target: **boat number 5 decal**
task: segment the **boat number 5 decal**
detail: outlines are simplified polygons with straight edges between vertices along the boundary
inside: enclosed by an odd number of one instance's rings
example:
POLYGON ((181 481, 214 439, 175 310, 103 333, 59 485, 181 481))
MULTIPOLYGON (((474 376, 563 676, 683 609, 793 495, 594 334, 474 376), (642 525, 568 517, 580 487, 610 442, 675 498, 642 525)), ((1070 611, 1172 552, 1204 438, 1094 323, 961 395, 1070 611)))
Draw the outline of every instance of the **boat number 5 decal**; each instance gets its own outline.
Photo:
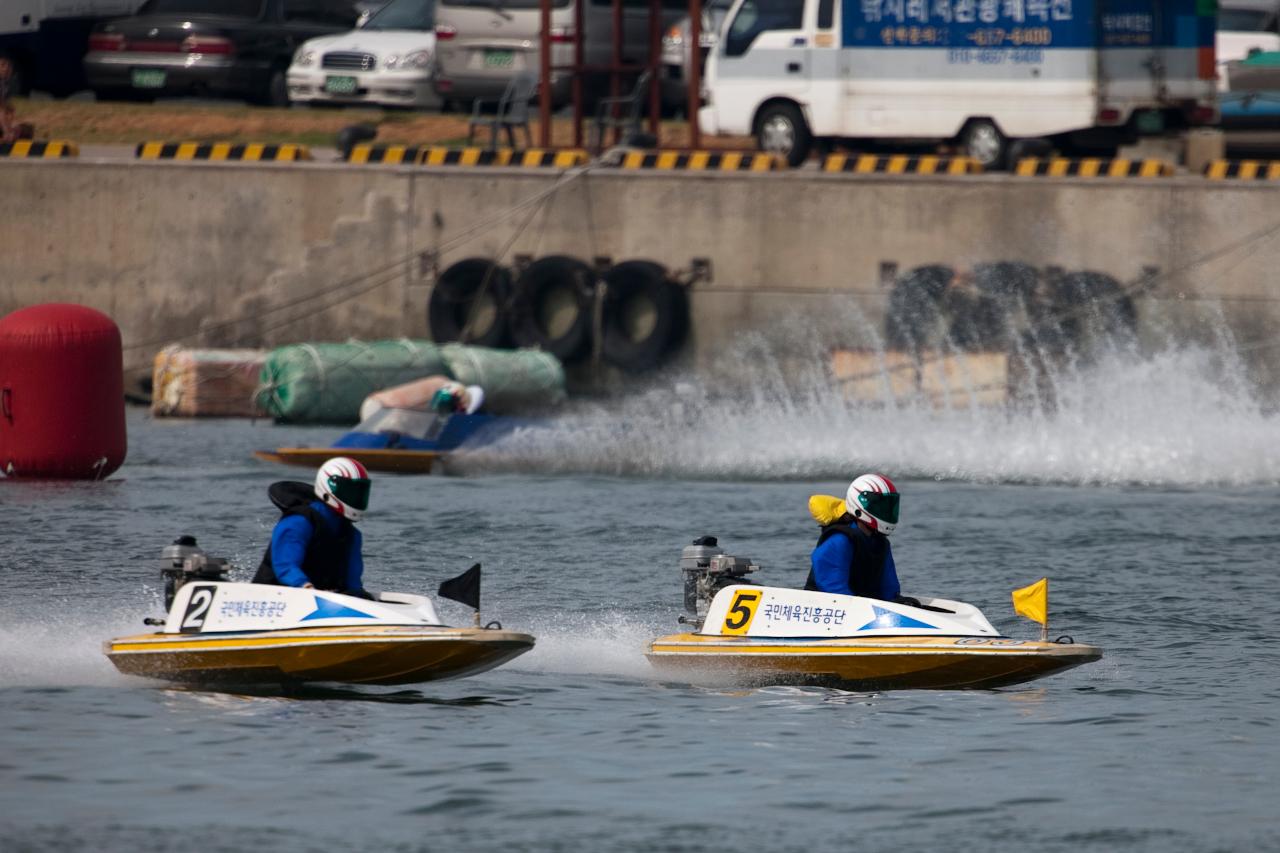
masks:
POLYGON ((745 590, 736 592, 725 619, 722 634, 746 634, 762 597, 762 592, 758 590, 745 590))
POLYGON ((197 586, 190 596, 180 628, 183 633, 189 633, 198 632, 203 628, 206 617, 212 603, 216 588, 211 586, 197 586))

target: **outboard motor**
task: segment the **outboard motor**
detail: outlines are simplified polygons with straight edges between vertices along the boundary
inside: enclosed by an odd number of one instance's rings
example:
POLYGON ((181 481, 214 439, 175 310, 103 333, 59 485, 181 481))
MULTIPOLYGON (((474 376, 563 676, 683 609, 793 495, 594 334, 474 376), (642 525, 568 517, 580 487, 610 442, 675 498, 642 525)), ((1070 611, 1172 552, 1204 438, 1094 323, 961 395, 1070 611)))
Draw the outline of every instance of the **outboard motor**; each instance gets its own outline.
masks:
POLYGON ((683 549, 680 564, 683 577, 684 597, 684 608, 692 618, 680 617, 680 622, 700 624, 715 594, 725 587, 743 583, 745 575, 760 569, 748 559, 727 555, 718 545, 718 540, 712 536, 702 536, 683 549))
POLYGON ((165 608, 167 613, 178 590, 188 582, 200 580, 205 581, 226 581, 229 565, 226 559, 209 557, 198 546, 195 537, 184 535, 175 540, 173 544, 165 547, 162 552, 163 567, 162 571, 165 587, 165 608))

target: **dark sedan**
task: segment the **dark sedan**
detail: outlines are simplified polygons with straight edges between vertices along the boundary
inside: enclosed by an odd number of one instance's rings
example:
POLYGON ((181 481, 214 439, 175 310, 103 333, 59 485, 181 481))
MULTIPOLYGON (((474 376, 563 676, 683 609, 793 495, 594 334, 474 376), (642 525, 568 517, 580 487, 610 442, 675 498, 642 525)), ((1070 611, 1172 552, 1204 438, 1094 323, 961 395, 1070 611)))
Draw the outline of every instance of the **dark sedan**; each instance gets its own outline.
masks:
POLYGON ((253 102, 281 106, 288 104, 286 73, 295 49, 309 38, 352 30, 359 16, 358 0, 148 0, 136 15, 102 24, 91 36, 83 65, 90 85, 100 99, 148 100, 161 96, 221 96, 245 98, 253 102))

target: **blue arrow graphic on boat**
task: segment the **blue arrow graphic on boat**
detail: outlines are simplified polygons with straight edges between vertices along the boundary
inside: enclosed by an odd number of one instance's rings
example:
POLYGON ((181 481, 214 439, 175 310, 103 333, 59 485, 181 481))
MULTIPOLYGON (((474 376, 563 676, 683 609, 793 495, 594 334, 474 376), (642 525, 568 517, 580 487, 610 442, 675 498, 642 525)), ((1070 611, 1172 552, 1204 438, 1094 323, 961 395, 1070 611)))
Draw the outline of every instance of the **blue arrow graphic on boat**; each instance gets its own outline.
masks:
POLYGON ((349 607, 345 605, 315 596, 316 610, 304 617, 300 621, 342 617, 367 618, 377 618, 372 615, 349 607))
POLYGON ((879 607, 873 605, 874 619, 857 630, 865 630, 879 628, 914 628, 937 629, 937 626, 921 622, 899 613, 879 607))

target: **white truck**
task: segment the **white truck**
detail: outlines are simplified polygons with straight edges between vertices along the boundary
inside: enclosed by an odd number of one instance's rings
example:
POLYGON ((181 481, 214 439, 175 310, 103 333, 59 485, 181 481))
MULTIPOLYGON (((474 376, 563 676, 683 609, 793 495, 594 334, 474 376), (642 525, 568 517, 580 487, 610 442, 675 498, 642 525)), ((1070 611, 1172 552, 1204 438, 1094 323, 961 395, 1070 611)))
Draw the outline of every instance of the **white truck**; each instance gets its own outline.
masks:
POLYGON ((141 5, 142 0, 0 0, 0 55, 9 59, 14 69, 12 88, 16 94, 25 94, 34 89, 46 91, 56 96, 66 96, 86 87, 81 61, 87 49, 88 35, 95 24, 103 20, 130 15, 141 5))
POLYGON ((1216 122, 1214 41, 1216 4, 1211 0, 736 0, 707 65, 706 104, 698 114, 703 128, 716 135, 754 135, 761 150, 776 152, 798 166, 815 146, 857 139, 948 140, 989 168, 1002 168, 1016 139, 1047 140, 1078 150, 1110 150, 1138 136, 1216 122))

